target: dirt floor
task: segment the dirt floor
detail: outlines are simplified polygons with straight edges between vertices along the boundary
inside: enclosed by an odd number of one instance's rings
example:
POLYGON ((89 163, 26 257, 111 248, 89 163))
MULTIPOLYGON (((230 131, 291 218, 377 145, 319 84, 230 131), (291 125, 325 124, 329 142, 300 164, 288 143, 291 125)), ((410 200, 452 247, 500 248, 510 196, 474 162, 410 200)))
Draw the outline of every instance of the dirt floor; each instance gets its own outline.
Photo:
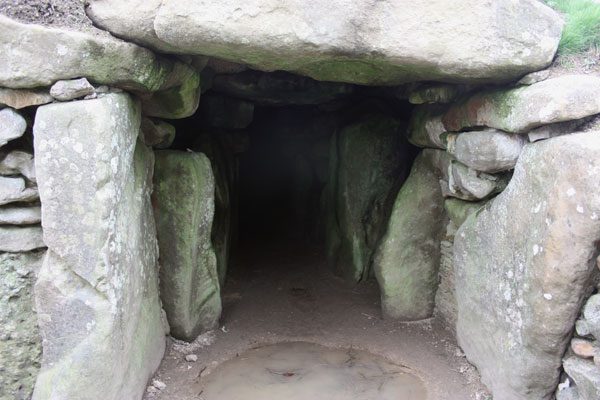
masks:
POLYGON ((480 384, 476 370, 468 363, 450 335, 441 325, 431 320, 415 323, 401 323, 383 320, 380 313, 378 289, 375 282, 368 282, 352 288, 328 273, 324 260, 319 252, 296 249, 271 243, 269 249, 262 245, 262 251, 245 252, 245 256, 237 261, 224 289, 224 309, 220 328, 201 336, 191 344, 170 341, 168 352, 145 399, 186 400, 211 399, 204 396, 206 383, 214 378, 215 368, 225 361, 237 357, 245 351, 274 343, 303 341, 336 348, 365 350, 384 357, 393 363, 404 367, 424 381, 428 400, 446 400, 487 399, 488 395, 480 384))

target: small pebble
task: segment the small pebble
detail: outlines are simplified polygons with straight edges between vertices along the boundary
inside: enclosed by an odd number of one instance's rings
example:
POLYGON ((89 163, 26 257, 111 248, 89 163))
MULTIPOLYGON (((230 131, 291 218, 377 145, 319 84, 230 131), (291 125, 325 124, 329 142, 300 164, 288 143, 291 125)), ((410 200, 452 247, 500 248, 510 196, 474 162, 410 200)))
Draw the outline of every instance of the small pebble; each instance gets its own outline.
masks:
POLYGON ((188 362, 196 362, 198 360, 198 356, 194 354, 189 354, 185 356, 185 360, 188 362))
POLYGON ((581 339, 573 339, 571 342, 571 347, 574 353, 580 357, 585 358, 591 358, 598 354, 598 350, 593 342, 587 340, 581 339))
POLYGON ((164 390, 167 386, 164 382, 160 381, 161 380, 154 379, 152 382, 152 386, 159 390, 164 390))

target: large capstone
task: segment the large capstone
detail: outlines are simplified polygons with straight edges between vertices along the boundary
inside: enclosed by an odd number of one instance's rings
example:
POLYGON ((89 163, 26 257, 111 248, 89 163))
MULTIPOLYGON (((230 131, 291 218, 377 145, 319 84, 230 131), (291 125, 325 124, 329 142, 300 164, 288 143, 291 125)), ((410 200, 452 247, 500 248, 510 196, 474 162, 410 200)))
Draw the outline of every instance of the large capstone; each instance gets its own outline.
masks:
POLYGON ((334 158, 337 163, 333 170, 335 182, 331 200, 335 216, 334 228, 337 233, 336 238, 330 237, 328 245, 330 260, 335 272, 354 282, 369 278, 373 253, 385 227, 385 223, 396 191, 406 173, 407 156, 401 145, 402 135, 402 126, 397 120, 379 115, 372 115, 342 129, 335 139, 333 146, 336 153, 334 158))
POLYGON ((385 317, 407 320, 417 320, 430 317, 433 312, 438 281, 438 270, 440 262, 440 242, 446 226, 446 219, 444 209, 444 201, 439 181, 449 161, 448 154, 440 150, 427 149, 423 151, 416 159, 409 176, 397 195, 387 225, 387 230, 378 247, 374 263, 374 270, 380 287, 383 313, 385 317))
POLYGON ((0 358, 2 362, 0 366, 0 399, 28 399, 31 395, 40 365, 42 351, 36 313, 34 308, 33 287, 42 262, 44 251, 15 254, 0 253, 0 358))
POLYGON ((120 0, 92 0, 88 13, 95 23, 115 34, 163 51, 207 55, 249 65, 256 69, 268 71, 283 70, 309 76, 318 80, 387 85, 419 80, 466 81, 505 81, 545 67, 551 63, 560 40, 562 21, 550 8, 535 0, 502 0, 491 3, 478 0, 416 2, 407 0, 359 1, 302 1, 253 0, 242 2, 236 0, 214 1, 180 0, 176 1, 140 0, 124 2, 120 0))
POLYGON ((220 289, 216 258, 211 241, 211 231, 214 215, 214 201, 215 184, 210 162, 204 154, 169 150, 156 151, 156 169, 153 194, 160 252, 160 268, 161 296, 171 329, 171 334, 177 338, 191 341, 201 333, 214 327, 218 322, 221 311, 220 289))
POLYGON ((508 187, 489 204, 469 217, 457 233, 454 247, 458 312, 457 334, 459 343, 470 361, 480 370, 483 381, 492 391, 496 400, 550 399, 558 383, 561 361, 583 301, 589 293, 598 250, 596 245, 600 239, 600 193, 597 189, 600 176, 600 147, 599 132, 592 131, 554 138, 525 146, 508 187))
POLYGON ((36 383, 33 400, 62 399, 101 400, 140 399, 148 382, 164 355, 166 326, 163 320, 158 291, 156 230, 150 199, 154 156, 138 138, 140 123, 140 107, 128 94, 109 94, 100 99, 46 105, 38 109, 34 127, 36 171, 39 177, 44 239, 49 248, 36 284, 35 294, 43 345, 42 368, 36 383))

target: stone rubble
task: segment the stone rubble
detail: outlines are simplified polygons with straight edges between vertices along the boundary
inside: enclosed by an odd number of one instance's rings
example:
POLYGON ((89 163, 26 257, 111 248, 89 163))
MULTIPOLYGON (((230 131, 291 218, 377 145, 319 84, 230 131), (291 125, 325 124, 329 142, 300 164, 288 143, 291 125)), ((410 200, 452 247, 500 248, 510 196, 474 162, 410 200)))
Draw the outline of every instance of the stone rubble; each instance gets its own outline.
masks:
POLYGON ((50 87, 50 95, 55 99, 59 101, 67 101, 72 100, 90 95, 94 93, 94 88, 85 77, 80 79, 68 80, 60 80, 50 87))

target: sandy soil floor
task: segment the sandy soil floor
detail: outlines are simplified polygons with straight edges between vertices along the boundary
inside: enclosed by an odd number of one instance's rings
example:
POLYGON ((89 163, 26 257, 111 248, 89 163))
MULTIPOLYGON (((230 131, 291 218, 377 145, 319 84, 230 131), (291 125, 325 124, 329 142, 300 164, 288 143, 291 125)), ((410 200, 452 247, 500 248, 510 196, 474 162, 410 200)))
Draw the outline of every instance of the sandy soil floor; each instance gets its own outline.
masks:
POLYGON ((184 400, 212 400, 205 396, 206 383, 214 379, 210 374, 219 372, 218 366, 226 361, 240 356, 243 352, 269 344, 300 341, 314 343, 329 347, 364 350, 384 357, 393 363, 404 367, 424 381, 428 400, 460 400, 473 399, 482 400, 488 398, 480 383, 475 369, 468 364, 449 333, 433 319, 416 323, 401 323, 382 319, 379 306, 379 294, 375 281, 351 287, 328 273, 324 259, 319 252, 281 246, 271 243, 270 248, 264 245, 261 252, 248 252, 235 263, 224 289, 224 310, 219 329, 205 334, 190 344, 170 340, 166 356, 155 378, 162 390, 150 387, 145 399, 184 400))

